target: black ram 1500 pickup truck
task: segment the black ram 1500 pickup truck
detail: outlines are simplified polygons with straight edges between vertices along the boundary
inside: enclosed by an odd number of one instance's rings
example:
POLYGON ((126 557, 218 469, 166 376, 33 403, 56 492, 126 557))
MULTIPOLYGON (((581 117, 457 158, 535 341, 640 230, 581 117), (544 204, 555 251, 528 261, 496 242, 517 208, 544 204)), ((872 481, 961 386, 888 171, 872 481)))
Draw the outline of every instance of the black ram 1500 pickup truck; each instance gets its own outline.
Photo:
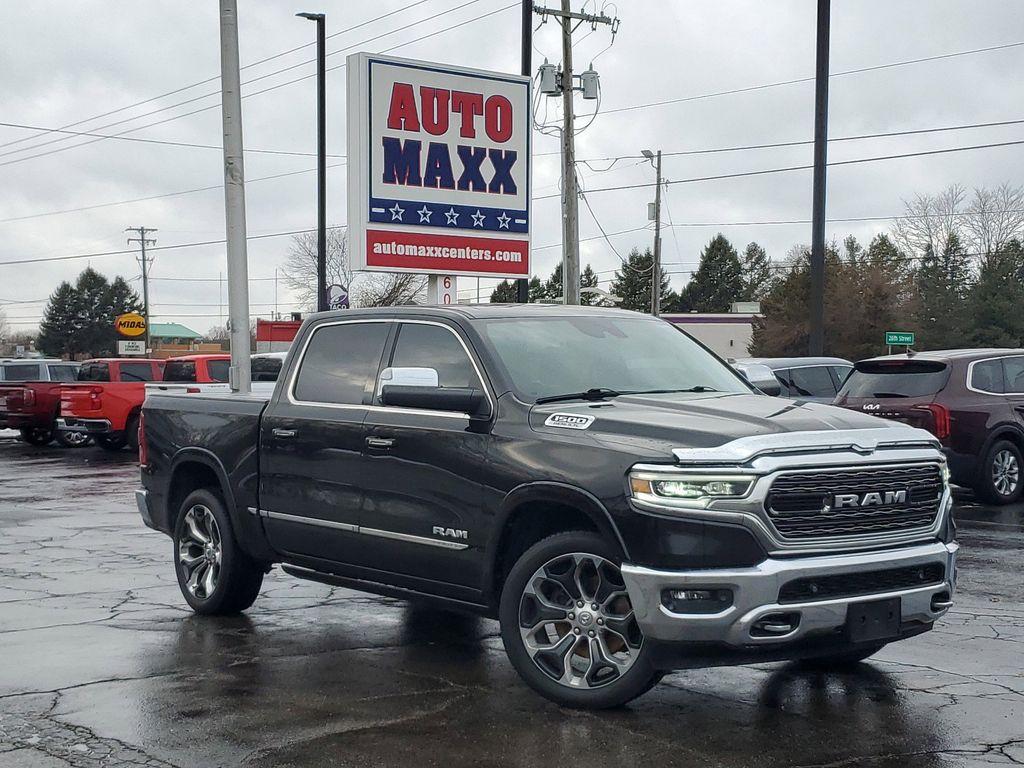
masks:
POLYGON ((624 311, 577 307, 484 305, 442 308, 410 307, 321 313, 304 322, 270 399, 222 394, 152 395, 143 408, 139 508, 146 524, 173 537, 174 566, 185 599, 198 614, 238 612, 255 602, 264 575, 275 563, 294 576, 391 596, 433 600, 498 618, 509 659, 526 682, 544 696, 571 707, 610 707, 639 696, 669 669, 786 659, 838 664, 860 661, 888 643, 927 631, 952 603, 956 552, 946 465, 931 434, 843 409, 764 396, 696 341, 664 321, 624 311))

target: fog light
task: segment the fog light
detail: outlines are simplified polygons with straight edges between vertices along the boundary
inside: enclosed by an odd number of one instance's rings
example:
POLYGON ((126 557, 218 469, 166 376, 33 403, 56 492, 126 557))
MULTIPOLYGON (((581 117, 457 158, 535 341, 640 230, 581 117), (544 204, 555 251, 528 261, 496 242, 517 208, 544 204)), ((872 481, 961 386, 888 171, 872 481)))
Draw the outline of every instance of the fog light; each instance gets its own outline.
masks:
POLYGON ((707 589, 693 588, 687 589, 665 590, 662 594, 662 603, 670 611, 674 613, 699 614, 712 614, 721 612, 733 604, 733 592, 729 589, 707 589))

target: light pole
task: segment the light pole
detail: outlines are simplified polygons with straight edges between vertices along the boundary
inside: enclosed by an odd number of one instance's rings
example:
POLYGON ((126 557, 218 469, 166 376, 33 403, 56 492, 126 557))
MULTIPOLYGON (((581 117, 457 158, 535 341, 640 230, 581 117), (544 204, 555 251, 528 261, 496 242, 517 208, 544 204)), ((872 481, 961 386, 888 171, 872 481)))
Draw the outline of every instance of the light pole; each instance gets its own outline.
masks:
POLYGON ((326 311, 328 307, 326 276, 327 245, 326 240, 326 82, 325 49, 325 13, 297 13, 296 16, 317 22, 317 139, 318 143, 317 156, 318 210, 317 239, 317 311, 326 311))
POLYGON ((661 168, 661 149, 656 154, 646 149, 641 151, 645 158, 652 163, 656 172, 656 191, 654 207, 655 234, 654 241, 652 271, 651 314, 655 316, 660 315, 661 241, 660 235, 661 213, 661 189, 662 185, 661 168))

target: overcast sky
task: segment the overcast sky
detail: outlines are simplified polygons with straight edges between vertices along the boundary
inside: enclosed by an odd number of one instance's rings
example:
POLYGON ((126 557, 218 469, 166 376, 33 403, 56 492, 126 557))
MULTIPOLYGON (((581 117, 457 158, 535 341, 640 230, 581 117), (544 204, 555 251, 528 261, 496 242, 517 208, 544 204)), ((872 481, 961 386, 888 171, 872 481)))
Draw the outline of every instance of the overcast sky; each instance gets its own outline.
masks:
MULTIPOLYGON (((602 112, 577 140, 580 159, 636 155, 642 148, 683 151, 812 139, 814 83, 806 82, 619 112, 627 107, 797 79, 814 75, 815 0, 621 0, 605 9, 622 20, 612 48, 608 28, 578 30, 574 55, 581 70, 593 59, 602 81, 602 112)), ((0 122, 54 128, 84 121, 69 130, 115 133, 182 115, 127 136, 220 146, 218 3, 144 0, 35 1, 1 6, 0 122), (101 118, 97 116, 209 79, 206 83, 101 118)), ((0 145, 0 160, 0 302, 15 330, 32 328, 54 286, 90 265, 109 276, 138 277, 139 267, 130 255, 3 266, 4 261, 121 250, 128 226, 156 227, 159 246, 224 238, 221 150, 73 137, 0 127, 0 145), (203 188, 211 190, 46 216, 42 214, 203 188)), ((363 50, 511 72, 519 72, 519 11, 513 7, 473 22, 513 0, 359 0, 306 2, 239 0, 242 65, 312 42, 315 25, 293 16, 298 11, 327 12, 329 35, 397 10, 393 15, 328 40, 328 68, 343 64, 345 53, 363 50), (411 40, 463 22, 458 28, 409 44, 411 40)), ((837 137, 1022 119, 1023 46, 831 78, 830 136, 837 137)), ((315 150, 315 84, 312 46, 243 70, 244 94, 245 148, 308 154, 246 153, 249 236, 312 228, 316 221, 315 150), (264 182, 259 177, 300 172, 264 182)), ((1016 0, 848 0, 832 4, 832 73, 1024 41, 1024 4, 1016 0)), ((686 282, 704 244, 719 230, 739 248, 755 239, 775 258, 810 238, 810 224, 741 224, 811 218, 811 172, 795 172, 671 185, 665 198, 667 218, 678 226, 664 232, 664 262, 676 289, 686 282)), ((888 216, 901 212, 903 199, 958 183, 970 186, 1022 181, 1024 147, 1009 147, 838 167, 829 173, 829 218, 888 216)), ((202 332, 221 321, 218 276, 226 268, 222 245, 157 252, 151 292, 153 321, 180 321, 202 332)), ((831 143, 830 161, 1024 139, 1024 125, 831 143)), ((811 163, 813 150, 806 146, 666 157, 663 171, 670 181, 811 163)), ((271 237, 249 242, 250 277, 252 310, 259 316, 273 311, 275 270, 283 261, 289 238, 271 237)), ((592 193, 588 198, 606 233, 644 227, 652 188, 592 193)), ((559 200, 555 196, 535 203, 533 270, 545 278, 560 258, 559 200)), ((652 167, 633 158, 581 166, 586 189, 651 182, 652 167)), ((328 72, 328 153, 345 155, 345 69, 328 72)), ((537 136, 533 196, 557 193, 557 138, 537 136)), ((344 223, 346 171, 341 158, 330 159, 328 224, 344 223)), ((582 244, 582 258, 609 279, 619 259, 602 238, 582 244)), ((548 22, 535 35, 534 65, 561 58, 556 24, 548 22)), ((829 223, 829 238, 854 234, 866 242, 887 223, 829 223)), ((642 230, 610 237, 619 253, 651 244, 651 232, 642 230)), ((581 205, 580 237, 600 235, 591 214, 581 205)), ((292 297, 280 285, 279 308, 293 309, 292 297)), ((477 281, 462 278, 463 293, 470 294, 477 281)), ((586 115, 594 103, 577 101, 577 112, 586 115)))

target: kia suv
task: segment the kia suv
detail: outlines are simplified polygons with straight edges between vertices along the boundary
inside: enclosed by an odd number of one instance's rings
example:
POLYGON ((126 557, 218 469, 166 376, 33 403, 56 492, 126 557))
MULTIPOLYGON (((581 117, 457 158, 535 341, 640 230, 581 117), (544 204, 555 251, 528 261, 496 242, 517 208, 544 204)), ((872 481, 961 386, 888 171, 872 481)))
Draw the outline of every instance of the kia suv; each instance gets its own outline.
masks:
POLYGON ((1024 439, 1024 349, 966 349, 925 352, 874 358, 857 363, 834 401, 837 405, 927 429, 939 439, 946 454, 954 483, 973 488, 983 500, 997 504, 1013 503, 1021 498, 1024 439))

